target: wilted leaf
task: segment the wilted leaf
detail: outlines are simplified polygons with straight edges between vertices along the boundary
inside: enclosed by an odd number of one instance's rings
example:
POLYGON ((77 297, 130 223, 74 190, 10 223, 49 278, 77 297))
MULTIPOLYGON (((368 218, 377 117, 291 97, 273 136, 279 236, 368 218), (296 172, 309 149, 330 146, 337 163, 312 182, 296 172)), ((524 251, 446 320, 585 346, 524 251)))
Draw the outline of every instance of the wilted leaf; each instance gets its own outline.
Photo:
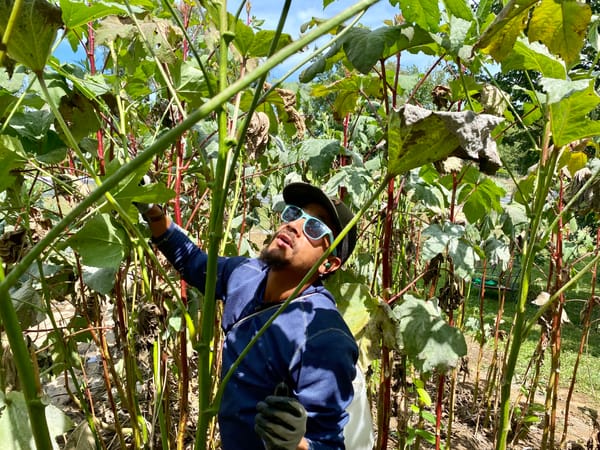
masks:
POLYGON ((528 36, 530 41, 539 41, 546 45, 552 53, 560 56, 569 66, 578 61, 592 13, 590 5, 579 1, 567 1, 543 0, 534 10, 528 28, 528 36))
POLYGON ((510 0, 496 17, 493 23, 488 26, 483 32, 475 47, 492 56, 498 61, 503 61, 505 57, 509 54, 514 46, 516 40, 521 34, 526 27, 530 8, 537 3, 537 0, 510 0))
POLYGON ((117 268, 125 255, 126 237, 124 230, 116 227, 112 222, 110 215, 106 214, 101 214, 94 217, 87 223, 74 235, 66 242, 81 255, 83 264, 90 266, 104 268, 117 268))
POLYGON ((492 174, 502 165, 497 153, 495 141, 491 137, 491 130, 504 119, 486 114, 475 115, 472 111, 458 112, 435 112, 407 104, 398 110, 394 110, 390 115, 388 134, 388 149, 389 153, 388 170, 393 175, 401 174, 428 163, 438 161, 453 156, 478 162, 481 172, 492 174))
MULTIPOLYGON (((7 44, 7 52, 10 57, 20 63, 39 73, 43 71, 48 57, 55 40, 58 29, 63 26, 60 8, 44 0, 23 0, 7 44)), ((9 19, 14 5, 14 0, 0 0, 0 33, 4 34, 9 23, 9 19)))
MULTIPOLYGON (((35 449, 36 447, 31 428, 26 402, 22 393, 17 391, 12 391, 6 394, 0 391, 0 440, 4 450, 16 450, 35 449)), ((52 405, 48 405, 45 410, 45 414, 53 444, 52 448, 58 450, 59 446, 56 442, 56 438, 66 432, 73 428, 73 423, 62 411, 52 405)))

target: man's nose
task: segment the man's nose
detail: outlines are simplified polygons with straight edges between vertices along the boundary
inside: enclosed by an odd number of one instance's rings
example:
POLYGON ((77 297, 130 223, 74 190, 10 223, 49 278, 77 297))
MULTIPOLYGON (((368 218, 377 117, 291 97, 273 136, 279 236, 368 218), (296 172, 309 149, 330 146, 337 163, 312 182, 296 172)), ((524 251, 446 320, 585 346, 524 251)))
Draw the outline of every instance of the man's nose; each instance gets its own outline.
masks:
POLYGON ((303 227, 304 219, 300 218, 295 220, 291 221, 286 224, 289 229, 293 230, 294 233, 298 236, 300 236, 303 232, 303 227))

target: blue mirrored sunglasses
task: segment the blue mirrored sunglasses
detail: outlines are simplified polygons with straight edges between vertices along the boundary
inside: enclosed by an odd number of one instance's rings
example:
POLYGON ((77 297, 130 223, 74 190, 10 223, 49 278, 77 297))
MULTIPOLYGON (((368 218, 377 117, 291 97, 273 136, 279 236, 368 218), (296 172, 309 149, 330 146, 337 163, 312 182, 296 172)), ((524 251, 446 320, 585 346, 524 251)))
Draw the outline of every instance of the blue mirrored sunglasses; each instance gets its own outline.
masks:
MULTIPOLYGON (((286 205, 281 215, 281 219, 286 223, 295 221, 303 218, 305 220, 303 224, 303 232, 309 239, 318 240, 327 235, 329 239, 329 244, 333 243, 334 238, 331 229, 321 220, 308 214, 298 207, 294 205, 286 205)), ((336 256, 336 250, 334 249, 332 253, 336 256)))

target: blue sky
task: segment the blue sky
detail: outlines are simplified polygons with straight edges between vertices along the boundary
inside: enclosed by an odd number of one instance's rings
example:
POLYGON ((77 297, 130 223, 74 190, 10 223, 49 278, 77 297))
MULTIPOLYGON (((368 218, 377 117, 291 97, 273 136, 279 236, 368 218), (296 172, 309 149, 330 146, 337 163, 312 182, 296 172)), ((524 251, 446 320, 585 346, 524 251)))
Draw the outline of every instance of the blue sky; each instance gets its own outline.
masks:
MULTIPOLYGON (((323 10, 323 0, 292 0, 290 9, 284 30, 295 39, 299 37, 301 25, 309 21, 313 16, 324 19, 329 18, 355 4, 358 0, 335 0, 323 10)), ((265 21, 263 25, 263 29, 275 29, 281 13, 281 0, 250 0, 251 6, 251 14, 257 18, 265 21)), ((360 23, 372 29, 384 26, 384 20, 390 20, 400 12, 399 8, 390 4, 389 0, 381 0, 369 8, 360 20, 360 23)), ((73 53, 68 43, 63 40, 55 54, 62 61, 79 61, 85 58, 84 52, 80 49, 77 54, 73 53)), ((415 65, 424 70, 431 62, 431 58, 424 55, 414 55, 407 53, 402 58, 403 66, 407 67, 415 65)), ((299 55, 286 62, 285 66, 279 67, 272 72, 273 77, 280 77, 304 57, 304 55, 299 55)), ((236 1, 228 1, 228 9, 233 12, 239 8, 240 0, 236 1)), ((241 17, 246 17, 245 9, 241 17)))

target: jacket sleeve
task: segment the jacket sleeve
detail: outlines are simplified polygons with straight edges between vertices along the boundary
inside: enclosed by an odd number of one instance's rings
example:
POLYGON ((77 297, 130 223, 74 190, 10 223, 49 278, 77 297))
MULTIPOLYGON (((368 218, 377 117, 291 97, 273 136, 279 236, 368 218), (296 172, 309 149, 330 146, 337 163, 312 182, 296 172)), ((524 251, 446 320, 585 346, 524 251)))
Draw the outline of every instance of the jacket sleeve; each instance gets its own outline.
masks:
POLYGON ((308 418, 306 438, 310 441, 312 450, 341 450, 345 448, 344 443, 343 430, 348 420, 347 408, 353 397, 352 381, 355 376, 355 365, 357 357, 357 349, 355 341, 343 331, 333 328, 321 332, 311 337, 306 344, 298 374, 296 395, 307 411, 308 418))
MULTIPOLYGON (((208 255, 193 242, 180 227, 172 222, 166 232, 162 235, 151 240, 165 256, 186 282, 204 292, 206 281, 206 270, 208 255)), ((246 258, 241 257, 218 257, 218 264, 217 298, 221 298, 226 294, 224 293, 230 273, 246 258)))

